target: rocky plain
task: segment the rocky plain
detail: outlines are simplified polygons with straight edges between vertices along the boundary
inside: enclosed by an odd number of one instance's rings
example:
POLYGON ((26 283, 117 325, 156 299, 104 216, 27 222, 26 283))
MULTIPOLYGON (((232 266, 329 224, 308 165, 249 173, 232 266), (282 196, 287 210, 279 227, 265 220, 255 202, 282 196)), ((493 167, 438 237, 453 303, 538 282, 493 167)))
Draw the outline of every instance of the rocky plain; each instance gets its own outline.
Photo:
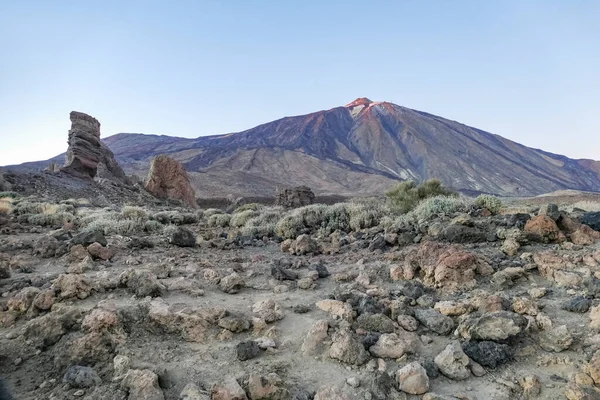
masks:
POLYGON ((308 188, 281 190, 274 205, 262 205, 235 199, 222 208, 199 209, 183 166, 168 157, 158 157, 145 179, 125 176, 107 148, 99 144, 99 124, 92 117, 76 112, 72 117, 67 163, 38 173, 3 173, 0 185, 0 375, 16 399, 245 400, 351 400, 422 399, 427 400, 600 399, 600 195, 580 205, 554 204, 549 196, 533 203, 508 201, 485 195, 474 198, 442 194, 426 198, 401 212, 385 197, 351 199, 334 205, 312 204, 314 197, 308 188))

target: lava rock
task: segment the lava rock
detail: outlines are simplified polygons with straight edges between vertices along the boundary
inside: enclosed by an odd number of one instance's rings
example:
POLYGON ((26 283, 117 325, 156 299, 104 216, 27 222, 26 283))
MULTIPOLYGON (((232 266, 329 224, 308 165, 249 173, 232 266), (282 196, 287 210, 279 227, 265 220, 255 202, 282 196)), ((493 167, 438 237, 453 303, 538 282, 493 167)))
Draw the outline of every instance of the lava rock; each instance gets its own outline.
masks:
POLYGON ((507 345, 489 341, 472 342, 467 342, 462 345, 463 350, 471 359, 485 367, 495 369, 495 368, 512 360, 512 349, 507 345))
POLYGON ((600 231, 600 212, 588 212, 584 213, 581 219, 581 223, 582 223, 597 231, 600 231))
POLYGON ((298 278, 298 274, 294 271, 288 270, 274 264, 271 268, 271 275, 277 280, 281 281, 288 280, 293 281, 297 279, 298 278))
POLYGON ((74 365, 69 368, 66 372, 63 378, 63 382, 68 384, 74 388, 87 388, 95 386, 101 384, 102 381, 98 375, 91 367, 85 366, 74 365))
POLYGON ((97 242, 103 246, 107 246, 108 242, 102 232, 98 231, 92 231, 88 232, 83 232, 74 236, 71 241, 71 245, 76 245, 80 244, 84 246, 87 246, 93 243, 97 242))
POLYGON ((592 305, 592 301, 582 296, 579 296, 567 301, 562 305, 562 309, 568 311, 578 313, 584 313, 588 311, 592 305))
POLYGON ((450 333, 454 328, 454 321, 449 317, 440 313, 439 311, 432 309, 424 309, 420 310, 415 310, 415 317, 419 322, 432 331, 441 335, 446 335, 450 333))
POLYGON ((240 342, 236 347, 236 352, 238 360, 243 361, 249 360, 258 357, 262 352, 258 344, 254 341, 246 341, 244 342, 240 342))
POLYGON ((330 276, 330 272, 328 270, 324 265, 320 264, 313 264, 309 266, 309 269, 312 270, 317 271, 319 279, 320 278, 325 278, 329 276, 330 276))
POLYGON ((193 233, 187 229, 179 227, 176 231, 171 234, 169 238, 169 243, 181 247, 194 247, 196 244, 196 239, 193 233))

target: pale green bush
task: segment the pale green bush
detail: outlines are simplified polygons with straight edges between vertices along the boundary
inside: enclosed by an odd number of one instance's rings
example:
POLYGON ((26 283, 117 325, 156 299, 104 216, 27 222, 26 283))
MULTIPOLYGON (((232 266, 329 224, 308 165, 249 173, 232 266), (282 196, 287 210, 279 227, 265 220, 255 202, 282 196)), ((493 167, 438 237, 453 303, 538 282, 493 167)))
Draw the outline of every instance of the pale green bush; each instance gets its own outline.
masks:
POLYGON ((121 212, 121 218, 129 220, 135 220, 146 221, 148 218, 148 214, 146 210, 140 207, 132 206, 124 206, 121 212))
POLYGON ((208 225, 211 227, 219 227, 223 228, 228 227, 231 219, 231 214, 212 214, 208 219, 208 225))
POLYGON ((258 211, 265 207, 264 206, 260 204, 256 203, 249 203, 241 206, 234 210, 234 214, 244 212, 250 210, 254 211, 258 211))
POLYGON ((209 218, 213 216, 213 215, 222 214, 224 213, 224 211, 220 209, 212 208, 210 208, 205 210, 203 215, 204 215, 205 218, 209 218))
POLYGON ((190 224, 198 222, 198 220, 203 218, 198 216, 198 213, 191 213, 181 212, 172 210, 170 211, 163 211, 153 214, 152 218, 163 224, 172 224, 179 225, 190 224))
POLYGON ((415 208, 419 202, 427 198, 439 196, 456 196, 458 194, 443 186, 441 182, 437 179, 430 179, 418 185, 413 181, 408 181, 402 182, 386 193, 386 195, 394 209, 401 213, 407 213, 415 208))
POLYGON ((503 205, 502 201, 498 197, 491 195, 485 194, 481 194, 475 199, 474 204, 479 207, 486 208, 493 213, 497 213, 502 209, 503 205))
POLYGON ((71 223, 75 221, 75 217, 73 214, 65 212, 58 212, 60 213, 48 214, 32 214, 26 219, 29 223, 34 225, 49 226, 62 226, 66 223, 71 223))
POLYGON ((247 210, 236 212, 232 215, 229 225, 233 227, 238 228, 245 226, 248 221, 249 220, 256 217, 260 215, 258 211, 251 209, 247 209, 247 210))
POLYGON ((467 212, 473 207, 473 201, 465 197, 436 196, 422 200, 411 213, 415 220, 419 222, 428 221, 440 215, 447 215, 460 212, 467 212))

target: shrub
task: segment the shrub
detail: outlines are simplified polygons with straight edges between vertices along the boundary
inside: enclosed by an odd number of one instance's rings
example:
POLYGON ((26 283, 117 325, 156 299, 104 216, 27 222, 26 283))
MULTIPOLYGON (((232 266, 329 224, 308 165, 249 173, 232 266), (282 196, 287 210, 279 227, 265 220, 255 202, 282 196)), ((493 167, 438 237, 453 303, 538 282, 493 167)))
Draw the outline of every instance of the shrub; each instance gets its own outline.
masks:
POLYGON ((164 225, 157 221, 151 220, 147 220, 144 224, 144 231, 149 232, 159 232, 163 231, 164 225))
POLYGON ((3 191, 1 192, 0 193, 0 199, 7 198, 16 199, 20 197, 21 196, 17 193, 13 191, 3 191))
POLYGON ((357 231, 362 229, 366 229, 374 227, 380 224, 383 218, 390 215, 391 211, 382 199, 374 198, 368 199, 358 199, 353 201, 347 205, 350 216, 350 221, 349 226, 351 230, 357 231))
POLYGON ((43 213, 39 214, 32 214, 27 217, 27 222, 34 225, 47 226, 62 226, 66 223, 71 223, 75 221, 75 217, 73 214, 66 212, 57 212, 59 213, 47 214, 43 213))
POLYGON ((208 221, 208 225, 211 227, 219 227, 223 228, 228 227, 231 219, 231 214, 214 214, 209 217, 208 221))
POLYGON ((11 213, 12 209, 12 205, 11 198, 4 198, 0 199, 0 214, 7 214, 11 213))
POLYGON ((257 211, 250 209, 238 212, 236 211, 231 218, 229 225, 233 227, 239 228, 245 226, 248 220, 252 218, 256 217, 260 215, 257 211))
POLYGON ((148 214, 146 210, 140 207, 132 206, 124 206, 121 212, 121 218, 128 220, 133 220, 146 221, 148 218, 148 214))
POLYGON ((214 215, 218 214, 222 214, 224 213, 223 210, 214 208, 210 208, 204 211, 204 217, 209 218, 214 215))
POLYGON ((467 212, 473 204, 472 200, 464 197, 450 197, 442 195, 442 196, 431 197, 421 201, 411 213, 415 220, 419 222, 423 222, 428 221, 442 214, 450 214, 460 212, 467 212))
POLYGON ((244 212, 249 210, 254 211, 258 211, 264 207, 260 204, 256 203, 249 203, 241 206, 235 209, 234 214, 244 212))
POLYGON ((502 201, 498 197, 486 194, 481 194, 475 199, 474 204, 479 207, 486 208, 493 213, 498 213, 503 206, 502 201))
POLYGON ((164 227, 162 233, 164 234, 162 235, 170 236, 175 233, 179 230, 179 228, 178 226, 173 224, 169 224, 164 227))
POLYGON ((413 181, 408 181, 402 182, 388 192, 386 194, 393 208, 401 213, 406 213, 415 208, 420 201, 430 197, 441 196, 456 196, 458 194, 444 187, 440 181, 436 179, 431 179, 418 185, 413 181))

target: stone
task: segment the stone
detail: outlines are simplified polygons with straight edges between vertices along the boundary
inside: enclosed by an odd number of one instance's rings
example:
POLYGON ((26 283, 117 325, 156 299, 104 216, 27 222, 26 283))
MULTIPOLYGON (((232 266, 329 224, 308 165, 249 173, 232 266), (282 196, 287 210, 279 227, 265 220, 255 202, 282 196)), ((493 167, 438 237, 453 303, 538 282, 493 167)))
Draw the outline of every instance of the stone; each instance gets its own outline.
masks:
POLYGON ((130 292, 141 298, 149 296, 153 297, 157 297, 161 295, 165 288, 158 280, 156 275, 147 270, 141 270, 130 268, 122 273, 120 277, 120 285, 127 287, 130 292))
POLYGON ((444 315, 449 316, 458 316, 472 312, 474 309, 473 303, 466 301, 441 301, 434 304, 434 309, 444 315))
POLYGON ((317 301, 316 305, 319 309, 329 313, 337 317, 350 321, 354 320, 354 311, 351 305, 347 303, 337 300, 326 299, 326 300, 317 301))
POLYGON ((426 371, 419 362, 413 362, 396 371, 396 379, 400 390, 409 394, 418 395, 426 393, 429 389, 429 378, 426 371))
POLYGON ((578 313, 584 313, 588 311, 592 305, 592 301, 582 296, 578 296, 569 300, 568 300, 562 304, 561 308, 568 311, 578 313))
POLYGON ((120 321, 118 316, 116 312, 114 311, 101 308, 96 308, 86 315, 81 323, 81 329, 88 331, 101 331, 105 329, 110 329, 118 327, 120 325, 120 321))
POLYGON ((546 243, 556 241, 559 237, 560 231, 555 221, 548 216, 543 215, 539 215, 529 220, 525 225, 524 231, 531 240, 546 243))
POLYGON ((209 396, 201 392, 200 388, 194 383, 190 382, 184 388, 180 393, 179 400, 210 400, 209 396))
POLYGON ((234 272, 234 273, 222 278, 219 283, 219 288, 224 292, 230 294, 234 294, 239 292, 245 285, 244 279, 238 274, 234 272))
POLYGON ((369 348, 370 353, 377 357, 384 358, 391 358, 396 359, 401 357, 405 354, 412 354, 416 353, 419 347, 419 339, 417 335, 411 332, 407 332, 399 330, 398 333, 382 334, 374 345, 369 348))
POLYGON ((583 371, 591 377, 595 385, 600 386, 600 350, 596 350, 589 362, 584 365, 583 371))
POLYGON ((414 313, 415 318, 422 324, 430 330, 441 335, 446 335, 450 333, 454 328, 454 321, 449 317, 445 315, 434 309, 417 309, 414 313))
POLYGON ((325 265, 319 264, 312 264, 309 266, 309 270, 313 270, 317 272, 319 278, 325 278, 329 276, 330 276, 330 272, 328 270, 325 265))
POLYGON ((211 400, 248 400, 247 395, 237 381, 233 378, 229 377, 222 383, 213 387, 211 392, 211 400))
POLYGON ((542 206, 540 208, 537 215, 541 215, 550 217, 552 220, 557 221, 561 216, 559 209, 559 207, 555 204, 550 203, 542 206))
POLYGON ((357 365, 361 365, 367 362, 369 358, 368 354, 361 343, 349 332, 345 330, 341 330, 334 334, 332 340, 332 344, 329 350, 328 354, 330 358, 335 359, 348 364, 357 365))
POLYGON ((196 247, 196 238, 192 232, 186 228, 178 227, 169 237, 169 243, 179 247, 196 247))
POLYGON ((130 368, 131 362, 130 358, 126 356, 122 355, 116 355, 113 359, 114 380, 122 379, 130 368))
POLYGON ((555 327, 551 329, 540 332, 539 337, 539 344, 544 350, 554 352, 560 352, 568 349, 572 344, 574 340, 572 336, 565 325, 560 325, 562 326, 555 327))
POLYGON ((523 397, 526 399, 532 399, 538 397, 541 393, 541 383, 537 375, 533 374, 529 374, 524 376, 519 379, 519 383, 523 391, 523 397))
POLYGON ((409 315, 400 315, 397 317, 397 321, 400 327, 407 331, 412 332, 416 331, 418 328, 419 324, 417 320, 413 317, 409 315))
POLYGON ((284 315, 280 305, 273 300, 270 299, 257 302, 252 306, 252 310, 255 315, 263 320, 268 323, 274 322, 283 319, 284 315))
POLYGON ((94 242, 87 247, 87 251, 94 260, 105 260, 103 261, 111 260, 114 256, 116 252, 113 248, 105 247, 100 244, 101 243, 94 242))
POLYGON ((44 311, 50 310, 55 301, 55 295, 53 290, 49 289, 41 290, 34 299, 32 304, 36 309, 44 311))
POLYGON ((315 196, 311 189, 305 186, 298 186, 300 187, 290 188, 276 187, 276 197, 275 204, 281 206, 288 208, 295 208, 302 207, 308 205, 313 204, 315 196))
POLYGON ((23 314, 27 312, 32 304, 34 300, 40 293, 40 289, 33 287, 25 287, 19 291, 16 295, 8 300, 7 305, 8 310, 15 313, 19 314, 23 314))
POLYGON ((581 223, 586 225, 596 231, 600 231, 600 212, 588 212, 584 213, 581 219, 581 223))
POLYGON ((250 373, 247 383, 247 388, 248 394, 251 400, 288 400, 291 396, 288 390, 284 386, 283 380, 275 373, 271 373, 265 376, 254 373, 250 373))
POLYGON ((386 245, 385 237, 381 234, 377 234, 371 241, 369 244, 368 249, 369 251, 373 251, 377 250, 384 249, 386 245))
POLYGON ((83 232, 76 235, 71 239, 71 245, 75 246, 80 245, 86 247, 94 243, 98 243, 102 246, 107 246, 108 243, 103 233, 99 231, 90 231, 88 232, 83 232))
POLYGON ((50 258, 55 257, 58 249, 59 249, 60 245, 59 241, 55 238, 51 236, 46 235, 41 237, 35 241, 33 248, 34 254, 42 258, 50 258))
POLYGON ((458 330, 461 336, 466 339, 481 340, 502 341, 518 335, 524 330, 527 325, 527 319, 518 314, 506 311, 497 311, 483 314, 481 317, 476 317, 468 318, 459 325, 458 330))
POLYGON ((84 113, 73 111, 70 114, 71 126, 68 137, 68 147, 66 155, 65 165, 61 170, 72 175, 82 178, 93 178, 97 176, 99 168, 106 172, 104 177, 123 182, 129 182, 124 172, 117 162, 112 152, 100 139, 100 123, 94 118, 84 113))
POLYGON ((319 320, 312 325, 305 338, 302 345, 301 350, 305 355, 313 355, 317 354, 321 352, 323 347, 323 342, 328 336, 328 329, 329 325, 327 320, 319 320))
POLYGON ((392 333, 395 329, 395 325, 393 321, 388 317, 380 313, 376 314, 364 313, 359 316, 356 321, 356 326, 364 330, 385 333, 392 333))
POLYGON ((537 303, 533 300, 523 297, 518 297, 513 300, 513 311, 519 314, 525 314, 535 316, 539 313, 539 309, 537 303))
POLYGON ((102 381, 94 369, 88 366, 83 366, 75 365, 70 367, 66 372, 63 378, 63 382, 69 384, 73 388, 89 388, 101 384, 102 381))
POLYGON ((476 342, 472 341, 470 342, 465 342, 462 346, 464 353, 471 359, 485 367, 493 369, 512 360, 512 352, 509 346, 490 341, 484 341, 476 342))
POLYGON ((348 396, 339 388, 326 386, 327 387, 321 387, 316 393, 313 400, 350 400, 350 397, 348 396))
POLYGON ((232 315, 228 315, 218 320, 218 326, 224 329, 226 329, 234 333, 239 333, 250 330, 250 322, 249 320, 241 316, 232 315))
POLYGON ((600 305, 592 307, 591 307, 589 316, 590 320, 590 328, 595 329, 600 329, 600 305))
POLYGON ((318 254, 319 252, 319 246, 317 242, 308 235, 302 234, 297 237, 295 241, 292 242, 289 251, 293 254, 297 255, 318 254))
POLYGON ((471 373, 468 367, 470 361, 468 356, 463 351, 458 341, 454 341, 447 345, 445 349, 434 358, 434 362, 442 374, 451 379, 462 380, 469 378, 471 373))
POLYGON ((58 298, 62 299, 75 298, 84 299, 90 296, 92 288, 88 280, 85 276, 77 274, 60 274, 53 283, 53 287, 58 291, 58 298))
POLYGON ((503 243, 501 247, 501 250, 506 254, 510 256, 515 256, 520 248, 521 247, 519 243, 516 239, 512 238, 507 238, 503 243))
POLYGON ((159 155, 152 160, 145 184, 146 190, 157 198, 176 200, 180 201, 192 208, 198 208, 195 196, 195 192, 191 184, 187 173, 181 163, 165 155, 159 155))
POLYGON ((476 273, 483 275, 490 275, 494 272, 489 264, 474 254, 462 251, 447 251, 440 256, 433 272, 433 278, 435 286, 452 292, 461 289, 469 289, 474 287, 476 283, 475 278, 476 273))
POLYGON ((245 341, 237 344, 236 349, 237 360, 244 361, 249 360, 257 357, 263 352, 255 341, 245 341))
POLYGON ((120 386, 129 393, 128 400, 165 400, 164 393, 163 393, 159 386, 158 377, 155 373, 147 369, 142 370, 132 369, 125 374, 120 386))
POLYGON ((276 280, 281 281, 287 280, 294 281, 298 278, 298 274, 295 272, 281 267, 274 264, 271 268, 271 274, 276 280))

